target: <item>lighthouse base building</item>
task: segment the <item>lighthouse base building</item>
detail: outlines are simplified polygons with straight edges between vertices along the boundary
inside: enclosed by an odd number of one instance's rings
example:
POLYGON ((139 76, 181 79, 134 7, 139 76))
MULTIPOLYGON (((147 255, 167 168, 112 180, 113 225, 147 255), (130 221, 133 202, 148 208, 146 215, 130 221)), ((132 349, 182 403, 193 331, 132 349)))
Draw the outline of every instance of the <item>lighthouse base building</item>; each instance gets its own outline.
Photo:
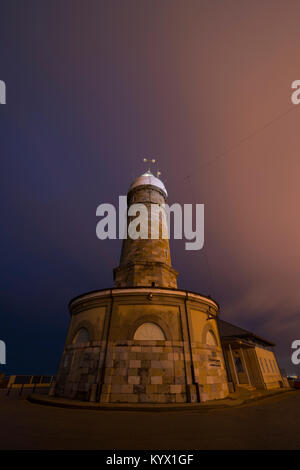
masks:
POLYGON ((154 403, 199 402, 224 398, 228 393, 228 388, 223 356, 216 320, 218 306, 212 299, 190 292, 163 288, 137 287, 105 290, 83 295, 73 300, 70 305, 71 322, 56 385, 55 395, 63 397, 111 403, 154 403))
MULTIPOLYGON (((228 395, 228 382, 217 322, 219 308, 217 303, 209 297, 177 288, 177 272, 171 265, 169 242, 167 238, 132 239, 128 237, 123 242, 120 264, 114 271, 115 287, 81 295, 70 302, 71 320, 55 387, 51 390, 52 395, 80 400, 107 403, 192 403, 223 398, 228 395)), ((153 204, 163 207, 167 197, 167 192, 162 182, 148 171, 132 183, 127 198, 129 207, 134 203, 143 204, 150 209, 153 204)), ((133 219, 128 214, 127 225, 133 219)))

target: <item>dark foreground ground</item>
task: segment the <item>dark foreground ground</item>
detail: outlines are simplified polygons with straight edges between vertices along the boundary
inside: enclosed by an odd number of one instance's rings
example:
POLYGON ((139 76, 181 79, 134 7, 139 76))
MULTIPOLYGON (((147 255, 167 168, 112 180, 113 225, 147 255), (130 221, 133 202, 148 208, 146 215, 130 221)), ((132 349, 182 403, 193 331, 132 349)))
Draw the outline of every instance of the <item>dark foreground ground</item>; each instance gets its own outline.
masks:
POLYGON ((300 449, 300 391, 295 391, 238 407, 199 411, 160 412, 104 411, 78 410, 59 408, 33 404, 21 399, 0 397, 0 449, 7 449, 163 449, 200 449, 300 449))

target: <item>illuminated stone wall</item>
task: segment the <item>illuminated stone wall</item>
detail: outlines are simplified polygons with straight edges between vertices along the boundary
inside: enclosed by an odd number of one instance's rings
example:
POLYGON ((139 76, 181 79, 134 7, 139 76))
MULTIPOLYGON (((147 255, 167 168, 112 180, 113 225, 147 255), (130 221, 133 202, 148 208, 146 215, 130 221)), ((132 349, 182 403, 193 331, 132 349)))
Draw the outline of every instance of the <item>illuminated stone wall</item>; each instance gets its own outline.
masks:
POLYGON ((228 393, 225 368, 218 333, 216 318, 218 307, 211 299, 184 291, 167 289, 143 288, 131 289, 115 289, 91 293, 74 300, 70 307, 71 321, 57 380, 55 394, 62 397, 84 400, 94 400, 106 403, 176 403, 196 402, 224 398, 228 393), (144 323, 158 325, 166 339, 134 340, 135 331, 144 323), (83 343, 73 343, 82 327, 88 331, 90 341, 83 343), (213 336, 215 343, 211 345, 213 336))

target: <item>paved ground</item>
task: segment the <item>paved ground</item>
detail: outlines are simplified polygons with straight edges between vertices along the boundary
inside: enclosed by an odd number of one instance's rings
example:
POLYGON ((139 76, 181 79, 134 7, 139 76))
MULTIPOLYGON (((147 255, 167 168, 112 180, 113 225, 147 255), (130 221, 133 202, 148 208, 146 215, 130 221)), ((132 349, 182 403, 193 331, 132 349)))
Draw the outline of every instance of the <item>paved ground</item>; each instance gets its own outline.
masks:
POLYGON ((1 428, 0 433, 0 449, 7 449, 172 449, 300 449, 300 391, 295 391, 236 407, 202 411, 152 412, 75 410, 32 404, 21 399, 0 397, 1 428))

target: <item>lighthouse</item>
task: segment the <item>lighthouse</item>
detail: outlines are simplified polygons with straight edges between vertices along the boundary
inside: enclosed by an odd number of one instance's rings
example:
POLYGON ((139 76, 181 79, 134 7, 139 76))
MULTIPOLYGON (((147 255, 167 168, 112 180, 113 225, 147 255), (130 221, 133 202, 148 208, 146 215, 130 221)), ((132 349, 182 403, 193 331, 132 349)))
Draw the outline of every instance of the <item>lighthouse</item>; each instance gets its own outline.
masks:
POLYGON ((148 209, 144 215, 144 223, 151 231, 150 214, 155 205, 157 212, 158 230, 155 237, 126 237, 123 242, 119 266, 114 269, 114 287, 102 289, 80 295, 69 302, 70 323, 55 386, 50 393, 58 397, 104 403, 135 403, 141 405, 148 403, 192 403, 224 398, 228 393, 228 386, 217 322, 219 307, 216 301, 202 294, 180 289, 177 285, 178 272, 172 266, 168 236, 164 235, 167 229, 163 206, 169 196, 162 181, 148 170, 130 184, 127 196, 127 220, 128 230, 132 219, 130 208, 132 204, 142 204, 148 209))

